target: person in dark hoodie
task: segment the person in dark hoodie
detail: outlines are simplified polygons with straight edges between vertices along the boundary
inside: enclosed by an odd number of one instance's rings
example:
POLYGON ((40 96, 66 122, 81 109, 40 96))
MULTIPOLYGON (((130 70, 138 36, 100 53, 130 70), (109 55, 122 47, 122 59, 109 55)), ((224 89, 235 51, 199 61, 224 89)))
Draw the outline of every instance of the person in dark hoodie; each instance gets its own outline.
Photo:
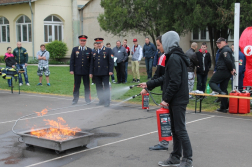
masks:
MULTIPOLYGON (((6 68, 15 68, 16 62, 14 55, 10 52, 12 52, 12 48, 10 47, 7 48, 7 53, 5 53, 5 57, 4 57, 6 64, 6 68)), ((7 81, 10 88, 12 85, 12 79, 8 79, 7 81)))
POLYGON ((169 106, 171 119, 171 126, 173 137, 173 150, 170 156, 167 160, 158 162, 159 166, 174 166, 178 165, 178 167, 192 167, 192 149, 189 137, 186 128, 185 123, 185 119, 186 107, 189 102, 188 79, 187 67, 188 67, 190 63, 190 59, 185 55, 183 51, 179 46, 180 36, 174 31, 170 31, 162 35, 162 43, 166 57, 165 74, 157 79, 148 81, 147 83, 141 83, 140 87, 144 88, 148 88, 150 91, 156 87, 163 85, 163 90, 162 97, 163 101, 161 103, 162 106, 169 106), (181 161, 180 160, 183 152, 183 157, 181 161))
POLYGON ((197 71, 196 69, 197 77, 197 90, 199 90, 205 92, 207 79, 209 70, 211 67, 211 58, 210 53, 208 53, 207 49, 207 45, 204 41, 204 43, 202 43, 201 48, 199 51, 199 52, 196 53, 198 61, 199 61, 199 66, 197 66, 197 71))
MULTIPOLYGON (((196 66, 197 68, 198 64, 198 60, 195 52, 198 46, 197 43, 194 42, 191 44, 191 48, 188 50, 187 50, 185 54, 189 57, 190 61, 190 64, 188 68, 187 66, 188 74, 188 85, 189 93, 193 91, 194 86, 195 76, 194 71, 196 66)), ((192 95, 189 95, 189 98, 192 98, 192 95)))
MULTIPOLYGON (((231 76, 234 72, 235 65, 232 57, 232 52, 231 48, 227 45, 226 41, 224 38, 220 37, 216 42, 217 46, 218 47, 220 52, 217 64, 216 63, 217 69, 217 70, 212 77, 209 82, 209 85, 213 91, 217 92, 222 95, 227 95, 228 93, 227 89, 229 80, 231 76), (218 87, 218 84, 220 84, 220 87, 218 87)), ((221 98, 221 104, 219 109, 217 109, 217 111, 226 113, 228 108, 228 99, 226 98, 221 98)))

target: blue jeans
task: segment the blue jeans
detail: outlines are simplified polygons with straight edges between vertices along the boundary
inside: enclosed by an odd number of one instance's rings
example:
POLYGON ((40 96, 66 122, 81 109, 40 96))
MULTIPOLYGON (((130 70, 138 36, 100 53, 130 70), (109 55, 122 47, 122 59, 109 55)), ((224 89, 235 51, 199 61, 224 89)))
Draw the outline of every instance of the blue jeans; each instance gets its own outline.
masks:
POLYGON ((207 79, 208 75, 208 74, 203 75, 201 74, 197 74, 197 90, 199 90, 205 92, 207 79))
POLYGON ((152 70, 153 62, 153 58, 145 58, 146 69, 148 77, 148 79, 152 78, 152 70))
MULTIPOLYGON (((25 64, 17 64, 16 66, 19 72, 20 68, 21 69, 24 69, 25 72, 23 73, 25 80, 26 84, 30 82, 28 80, 27 67, 25 67, 25 64)), ((19 83, 22 83, 23 85, 23 82, 21 74, 19 73, 19 83)))
POLYGON ((114 81, 115 80, 114 75, 113 73, 111 76, 112 81, 114 81))
POLYGON ((125 82, 127 82, 127 74, 128 66, 128 62, 125 62, 125 82))

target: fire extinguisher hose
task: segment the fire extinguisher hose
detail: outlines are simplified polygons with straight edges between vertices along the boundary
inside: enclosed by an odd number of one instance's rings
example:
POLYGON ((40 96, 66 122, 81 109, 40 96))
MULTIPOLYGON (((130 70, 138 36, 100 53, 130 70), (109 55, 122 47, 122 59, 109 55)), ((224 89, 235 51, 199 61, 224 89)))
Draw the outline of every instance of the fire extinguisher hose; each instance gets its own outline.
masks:
POLYGON ((154 103, 158 106, 159 106, 161 105, 157 103, 154 99, 152 95, 152 94, 159 95, 163 95, 161 94, 154 93, 150 92, 146 87, 145 89, 149 94, 154 103))

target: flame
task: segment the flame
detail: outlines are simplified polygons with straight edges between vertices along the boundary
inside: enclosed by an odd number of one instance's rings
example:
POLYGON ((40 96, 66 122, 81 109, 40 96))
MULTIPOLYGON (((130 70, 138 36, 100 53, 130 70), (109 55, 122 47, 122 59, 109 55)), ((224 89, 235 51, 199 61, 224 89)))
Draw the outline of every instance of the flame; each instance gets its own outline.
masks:
POLYGON ((46 109, 44 109, 40 112, 34 112, 38 115, 36 116, 42 116, 46 114, 47 114, 48 110, 46 109))
MULTIPOLYGON (((44 138, 52 140, 65 140, 73 138, 74 135, 75 137, 76 132, 80 132, 81 130, 81 129, 76 127, 74 128, 70 128, 66 122, 62 117, 58 117, 57 120, 57 121, 46 119, 42 120, 45 122, 45 125, 49 125, 49 128, 45 129, 37 130, 33 127, 30 134, 38 137, 39 138, 44 138)), ((47 113, 47 109, 45 109, 40 112, 36 112, 39 116, 43 116, 41 114, 45 115, 47 113)))

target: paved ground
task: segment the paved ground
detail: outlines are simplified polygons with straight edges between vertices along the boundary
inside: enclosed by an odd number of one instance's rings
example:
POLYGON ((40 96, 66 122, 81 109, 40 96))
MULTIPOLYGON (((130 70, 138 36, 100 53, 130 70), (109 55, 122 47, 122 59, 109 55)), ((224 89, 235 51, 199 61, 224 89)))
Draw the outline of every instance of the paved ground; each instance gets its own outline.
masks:
MULTIPOLYGON (((172 142, 169 147, 169 151, 149 151, 148 147, 158 143, 155 112, 157 108, 153 107, 149 112, 142 110, 140 106, 123 103, 112 103, 111 108, 106 108, 92 104, 85 107, 83 98, 79 102, 79 106, 64 108, 70 106, 72 98, 70 97, 33 94, 22 93, 19 95, 15 91, 13 95, 6 91, 0 91, 0 166, 27 167, 57 167, 61 166, 68 167, 81 167, 85 166, 92 167, 117 167, 115 166, 127 167, 131 166, 144 167, 158 166, 157 161, 166 159, 171 151, 172 142), (25 129, 30 129, 33 125, 44 126, 43 119, 51 119, 56 120, 59 116, 64 118, 71 127, 79 126, 83 131, 93 132, 94 136, 86 148, 75 148, 58 155, 52 150, 36 147, 28 147, 23 143, 18 142, 18 136, 12 133, 11 129, 15 120, 24 115, 32 113, 35 111, 40 111, 46 107, 50 109, 59 109, 48 113, 44 118, 34 116, 18 123, 14 131, 21 131, 25 129)), ((187 116, 187 128, 191 139, 194 156, 194 167, 228 167, 232 166, 246 167, 251 166, 252 162, 252 146, 251 142, 252 136, 251 130, 252 124, 252 119, 249 117, 239 117, 228 114, 210 113, 195 114, 189 110, 187 116)))

